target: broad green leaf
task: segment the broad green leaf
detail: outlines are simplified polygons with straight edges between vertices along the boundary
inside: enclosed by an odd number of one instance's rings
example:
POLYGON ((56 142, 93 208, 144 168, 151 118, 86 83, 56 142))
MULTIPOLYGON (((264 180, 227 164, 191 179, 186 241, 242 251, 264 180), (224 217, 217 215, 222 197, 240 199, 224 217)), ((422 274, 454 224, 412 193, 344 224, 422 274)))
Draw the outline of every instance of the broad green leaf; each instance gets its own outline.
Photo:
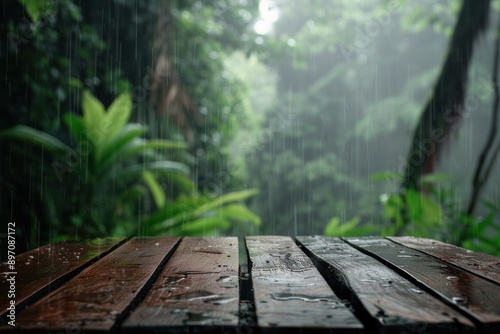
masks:
POLYGON ((196 186, 194 182, 190 178, 185 175, 179 174, 172 174, 168 176, 169 180, 180 186, 184 191, 188 191, 190 192, 194 191, 194 190, 196 186))
POLYGON ((113 229, 111 233, 112 236, 122 236, 127 235, 131 232, 127 231, 126 225, 125 227, 124 224, 117 224, 113 229))
POLYGON ((214 199, 201 196, 181 205, 183 206, 182 210, 174 214, 169 210, 165 208, 159 211, 145 222, 151 226, 152 226, 152 230, 159 232, 166 229, 172 228, 191 220, 196 219, 202 216, 205 216, 215 210, 220 213, 223 206, 228 203, 241 201, 253 196, 258 192, 254 189, 243 191, 233 192, 214 199))
POLYGON ((449 175, 442 173, 433 173, 435 174, 431 174, 423 175, 420 179, 420 183, 429 183, 446 182, 444 181, 449 182, 451 178, 450 177, 449 175))
POLYGON ((340 224, 340 218, 338 217, 333 217, 325 227, 323 234, 327 236, 334 236, 339 234, 337 234, 340 224))
POLYGON ((408 189, 406 193, 406 197, 408 212, 411 220, 416 223, 418 228, 424 231, 429 229, 438 227, 443 221, 443 216, 441 208, 435 201, 431 198, 420 193, 412 189, 408 189))
POLYGON ((403 179, 401 178, 403 177, 399 174, 391 172, 381 172, 379 173, 374 173, 370 175, 371 180, 376 181, 399 180, 403 179))
POLYGON ((127 123, 130 117, 132 109, 132 101, 131 96, 127 93, 123 93, 115 99, 109 107, 103 119, 101 127, 106 137, 112 138, 122 130, 127 123))
POLYGON ((147 131, 147 127, 140 124, 127 124, 120 133, 116 136, 112 138, 103 145, 100 155, 96 160, 98 169, 102 170, 107 168, 110 163, 116 162, 117 157, 124 154, 126 158, 131 155, 125 155, 124 148, 128 144, 139 137, 147 131))
POLYGON ((144 220, 144 224, 154 227, 161 223, 164 226, 171 226, 168 224, 175 224, 176 222, 184 220, 184 217, 191 216, 191 212, 200 206, 210 201, 212 199, 205 197, 198 196, 192 197, 194 196, 184 197, 182 196, 174 202, 158 210, 154 213, 148 218, 144 220))
POLYGON ((476 225, 477 233, 480 233, 487 232, 488 227, 489 228, 494 228, 496 227, 494 223, 494 214, 492 213, 490 213, 482 220, 478 222, 477 223, 476 225))
POLYGON ((82 99, 83 119, 86 133, 89 138, 94 145, 94 146, 99 147, 106 139, 106 135, 103 131, 104 126, 102 122, 104 118, 105 112, 104 107, 101 102, 94 97, 87 89, 83 93, 82 99))
POLYGON ((361 221, 359 217, 355 217, 349 221, 341 223, 339 217, 333 217, 330 221, 325 228, 324 235, 341 237, 358 236, 373 234, 377 229, 373 226, 365 225, 359 226, 360 221, 361 221))
POLYGON ((221 208, 219 214, 220 215, 227 219, 232 219, 251 223, 260 227, 261 221, 260 217, 250 210, 245 206, 240 204, 231 204, 221 208))
POLYGON ((63 115, 63 117, 64 123, 67 125, 71 132, 74 138, 78 141, 80 141, 84 132, 84 127, 83 118, 79 116, 74 115, 74 114, 67 113, 63 115))
POLYGON ((45 9, 45 8, 49 2, 45 1, 37 0, 19 0, 25 7, 26 10, 28 14, 31 18, 33 22, 37 22, 39 20, 45 9))
POLYGON ((176 229, 176 233, 182 235, 208 235, 212 232, 216 230, 225 230, 230 227, 230 223, 226 220, 217 215, 213 217, 205 217, 194 220, 183 224, 180 228, 176 229))
MULTIPOLYGON (((110 162, 115 163, 119 161, 123 161, 128 158, 135 157, 143 157, 147 155, 157 159, 156 150, 165 149, 183 149, 187 148, 186 144, 182 142, 176 142, 165 140, 147 140, 142 138, 124 137, 120 134, 115 138, 120 138, 120 140, 112 140, 104 146, 101 155, 100 164, 106 164, 110 162), (128 141, 121 141, 121 139, 127 139, 128 141)), ((140 135, 136 133, 137 137, 140 135)), ((129 124, 128 127, 133 124, 129 124)))
POLYGON ((0 132, 0 138, 6 138, 15 139, 34 144, 42 146, 45 150, 62 153, 71 151, 71 148, 53 136, 45 132, 29 127, 22 125, 17 125, 17 126, 1 131, 0 132))
POLYGON ((217 198, 210 202, 203 205, 193 212, 194 215, 199 215, 203 213, 221 206, 231 202, 235 202, 242 201, 257 194, 259 190, 255 189, 250 189, 248 190, 233 192, 221 196, 217 198))
POLYGON ((157 181, 152 173, 146 170, 143 174, 143 179, 146 184, 149 188, 152 194, 154 199, 157 206, 158 207, 162 207, 165 205, 166 201, 166 197, 165 193, 161 187, 161 186, 157 181))
POLYGON ((146 149, 174 149, 183 150, 188 148, 187 144, 185 142, 179 141, 173 141, 158 139, 154 140, 148 140, 142 143, 143 148, 146 149))
POLYGON ((124 179, 136 177, 141 177, 144 171, 156 172, 156 173, 164 175, 171 175, 169 174, 174 173, 189 174, 189 169, 183 164, 178 162, 170 161, 160 161, 156 162, 143 164, 139 164, 126 167, 120 170, 114 174, 114 177, 118 179, 124 179))
POLYGON ((118 196, 117 201, 117 202, 128 203, 126 202, 136 201, 147 194, 147 189, 144 185, 140 184, 136 184, 131 187, 127 187, 127 189, 118 196))
POLYGON ((80 87, 84 87, 83 83, 77 79, 72 77, 68 80, 68 82, 69 86, 73 88, 80 89, 80 87))
POLYGON ((406 192, 406 202, 410 220, 414 222, 420 222, 422 218, 423 212, 422 202, 422 198, 421 194, 413 189, 408 189, 406 192))

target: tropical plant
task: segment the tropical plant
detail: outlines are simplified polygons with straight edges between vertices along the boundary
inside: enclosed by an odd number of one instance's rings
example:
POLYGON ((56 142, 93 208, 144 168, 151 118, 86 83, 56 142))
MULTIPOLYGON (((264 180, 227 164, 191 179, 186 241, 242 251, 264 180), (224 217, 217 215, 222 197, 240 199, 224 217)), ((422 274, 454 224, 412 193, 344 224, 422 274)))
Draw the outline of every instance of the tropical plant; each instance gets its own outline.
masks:
MULTIPOLYGON (((490 201, 481 201, 487 209, 486 215, 469 215, 461 202, 452 178, 445 174, 436 173, 424 175, 420 179, 420 188, 426 191, 420 192, 413 189, 408 189, 397 194, 382 194, 380 198, 384 211, 384 216, 382 220, 388 222, 380 227, 376 234, 383 235, 409 234, 419 237, 429 237, 444 240, 461 246, 465 248, 492 254, 500 254, 500 229, 498 221, 500 214, 500 206, 490 201)), ((338 223, 338 228, 332 233, 338 235, 352 231, 356 231, 358 235, 366 235, 373 234, 372 230, 365 231, 366 224, 360 224, 359 220, 354 219, 350 222, 338 223)), ((389 172, 372 174, 372 180, 379 181, 390 181, 399 183, 403 176, 389 172)), ((325 230, 325 234, 331 233, 331 226, 329 230, 325 230)))
POLYGON ((326 226, 323 234, 327 236, 345 237, 354 236, 370 235, 377 232, 377 226, 365 224, 363 225, 360 224, 361 220, 360 217, 355 217, 349 221, 343 222, 341 218, 336 216, 332 218, 326 226))
POLYGON ((499 222, 500 218, 500 205, 487 201, 483 201, 483 204, 489 208, 489 212, 484 216, 468 216, 465 212, 461 212, 459 218, 457 228, 460 239, 459 244, 465 248, 479 251, 500 256, 500 226, 499 222))
POLYGON ((500 255, 500 205, 491 201, 483 200, 481 202, 486 210, 483 210, 484 214, 468 214, 465 205, 459 201, 460 197, 453 183, 449 181, 449 184, 444 186, 431 188, 432 192, 442 208, 447 220, 447 224, 443 227, 445 239, 450 241, 465 248, 491 254, 500 255))
POLYGON ((21 125, 2 131, 0 137, 16 141, 26 141, 38 145, 51 154, 52 160, 49 171, 59 182, 58 186, 65 189, 66 196, 58 196, 54 189, 48 193, 46 203, 50 208, 50 227, 57 238, 67 238, 74 234, 81 237, 113 235, 156 234, 208 234, 227 229, 232 221, 248 221, 259 225, 260 220, 242 205, 236 203, 254 195, 253 191, 228 194, 218 198, 199 195, 189 177, 189 170, 185 164, 177 162, 182 158, 180 154, 186 147, 185 142, 174 142, 160 139, 148 140, 141 137, 147 130, 146 126, 128 122, 132 108, 132 102, 129 94, 123 93, 106 109, 88 90, 82 94, 82 116, 67 113, 64 118, 74 140, 71 146, 42 131, 21 125), (62 223, 67 220, 71 224, 62 223))

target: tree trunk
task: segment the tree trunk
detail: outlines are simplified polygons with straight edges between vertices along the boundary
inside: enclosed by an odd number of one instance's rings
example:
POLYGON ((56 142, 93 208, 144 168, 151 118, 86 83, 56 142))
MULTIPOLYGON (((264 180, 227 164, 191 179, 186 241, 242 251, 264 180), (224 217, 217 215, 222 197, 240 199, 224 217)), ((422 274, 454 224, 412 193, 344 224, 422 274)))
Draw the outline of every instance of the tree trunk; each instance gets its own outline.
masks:
POLYGON ((458 125, 464 111, 464 102, 468 71, 473 52, 474 42, 487 27, 490 0, 464 0, 454 30, 442 70, 429 99, 426 104, 414 133, 406 163, 405 173, 403 176, 402 189, 410 188, 419 189, 419 181, 421 176, 433 171, 443 146, 448 140, 451 133, 458 125))

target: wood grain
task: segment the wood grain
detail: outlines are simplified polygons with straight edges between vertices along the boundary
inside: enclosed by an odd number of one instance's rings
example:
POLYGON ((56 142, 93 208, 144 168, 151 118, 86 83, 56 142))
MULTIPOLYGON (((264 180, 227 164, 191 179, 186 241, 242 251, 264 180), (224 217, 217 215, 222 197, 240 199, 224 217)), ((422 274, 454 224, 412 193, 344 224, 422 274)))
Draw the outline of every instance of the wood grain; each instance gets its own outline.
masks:
POLYGON ((488 279, 500 285, 500 258, 491 255, 473 251, 439 241, 435 240, 421 238, 407 237, 388 237, 388 239, 410 248, 415 249, 462 268, 480 276, 488 279))
POLYGON ((69 328, 74 328, 80 331, 109 331, 114 327, 117 320, 124 316, 147 283, 153 279, 153 275, 160 264, 166 260, 179 238, 173 237, 165 237, 163 238, 155 238, 133 239, 104 257, 93 265, 84 270, 60 288, 34 304, 19 314, 16 320, 16 328, 24 330, 44 331, 51 332, 63 331, 69 328))
POLYGON ((333 292, 310 260, 298 247, 290 237, 271 236, 245 237, 251 266, 251 275, 253 287, 257 321, 260 329, 273 333, 279 330, 287 333, 292 332, 331 331, 337 333, 363 333, 363 326, 353 314, 333 292))
POLYGON ((143 302, 123 324, 125 330, 129 332, 138 333, 152 332, 162 330, 183 332, 222 332, 227 328, 235 329, 238 324, 239 290, 238 263, 238 239, 234 237, 217 238, 185 237, 175 253, 169 261, 143 302))
MULTIPOLYGON (((51 291, 55 290, 60 284, 74 276, 81 270, 124 242, 126 238, 100 238, 91 240, 79 242, 62 242, 51 245, 46 245, 18 255, 16 257, 15 271, 16 293, 16 309, 19 313, 27 305, 51 291)), ((6 263, 0 264, 0 271, 2 274, 0 288, 0 315, 4 314, 9 302, 7 298, 7 292, 9 287, 6 281, 11 271, 6 263)), ((0 319, 4 320, 3 315, 0 319)))
POLYGON ((416 282, 428 291, 442 299, 474 320, 479 329, 487 333, 500 333, 500 287, 494 283, 463 270, 455 266, 418 251, 401 245, 384 238, 346 238, 349 243, 356 246, 363 251, 376 257, 406 277, 416 282))
POLYGON ((403 332, 428 333, 441 333, 474 332, 474 326, 471 321, 439 300, 421 290, 421 289, 375 259, 362 253, 338 238, 314 236, 316 237, 297 237, 298 242, 303 248, 315 261, 321 269, 324 276, 341 297, 348 299, 359 312, 362 318, 370 328, 377 328, 382 333, 399 333, 403 332))

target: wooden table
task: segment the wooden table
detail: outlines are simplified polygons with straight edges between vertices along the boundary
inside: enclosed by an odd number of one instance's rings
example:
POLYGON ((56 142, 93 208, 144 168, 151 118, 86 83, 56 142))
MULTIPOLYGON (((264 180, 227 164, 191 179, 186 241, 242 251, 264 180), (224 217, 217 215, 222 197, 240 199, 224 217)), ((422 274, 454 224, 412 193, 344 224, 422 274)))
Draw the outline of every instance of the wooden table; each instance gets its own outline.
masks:
POLYGON ((162 237, 125 240, 121 238, 98 239, 85 242, 66 242, 45 246, 16 256, 15 275, 5 262, 0 269, 3 274, 0 289, 1 322, 0 332, 67 333, 100 332, 132 333, 289 333, 293 332, 360 333, 500 333, 500 258, 467 250, 433 240, 407 237, 377 238, 336 238, 317 236, 291 237, 275 236, 254 236, 244 239, 249 256, 249 266, 239 264, 238 239, 233 237, 204 238, 190 237, 162 237), (15 280, 15 327, 10 326, 8 294, 13 276, 15 280))

